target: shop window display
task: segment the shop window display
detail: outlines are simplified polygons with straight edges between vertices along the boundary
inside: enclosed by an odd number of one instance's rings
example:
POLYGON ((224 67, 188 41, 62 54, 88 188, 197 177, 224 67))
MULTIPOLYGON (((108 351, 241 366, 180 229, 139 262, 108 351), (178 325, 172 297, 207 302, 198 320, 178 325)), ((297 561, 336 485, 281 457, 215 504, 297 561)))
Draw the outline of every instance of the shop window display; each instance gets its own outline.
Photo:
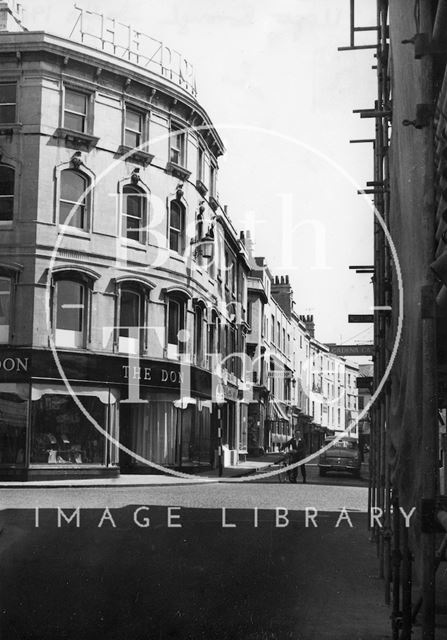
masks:
MULTIPOLYGON (((105 465, 105 439, 80 409, 70 395, 52 394, 46 394, 32 402, 32 426, 31 463, 38 464, 84 464, 105 465)), ((107 407, 97 396, 78 396, 80 401, 88 413, 101 427, 105 428, 107 407)))
POLYGON ((6 393, 0 391, 0 464, 15 464, 22 465, 25 461, 26 434, 27 414, 28 402, 16 393, 6 393))

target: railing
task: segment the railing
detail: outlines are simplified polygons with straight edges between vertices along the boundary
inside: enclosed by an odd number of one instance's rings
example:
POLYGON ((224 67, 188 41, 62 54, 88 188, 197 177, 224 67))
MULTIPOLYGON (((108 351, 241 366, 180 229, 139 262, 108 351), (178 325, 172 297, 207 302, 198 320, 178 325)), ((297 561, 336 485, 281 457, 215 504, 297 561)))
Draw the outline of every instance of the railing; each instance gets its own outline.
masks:
POLYGON ((75 9, 80 12, 70 35, 70 39, 79 39, 82 43, 111 54, 152 71, 173 82, 194 96, 197 94, 195 78, 193 66, 177 51, 167 46, 163 42, 143 33, 131 26, 97 12, 85 9, 75 5, 75 9))

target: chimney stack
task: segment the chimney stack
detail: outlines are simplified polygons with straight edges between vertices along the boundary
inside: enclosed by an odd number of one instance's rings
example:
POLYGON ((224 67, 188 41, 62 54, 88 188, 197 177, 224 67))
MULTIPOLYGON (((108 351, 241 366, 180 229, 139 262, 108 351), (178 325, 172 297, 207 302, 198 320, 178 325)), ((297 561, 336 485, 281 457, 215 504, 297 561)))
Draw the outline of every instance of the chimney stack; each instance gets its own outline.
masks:
POLYGON ((300 315, 299 318, 304 324, 305 325, 307 330, 311 337, 312 338, 316 337, 315 336, 315 326, 314 319, 313 315, 300 315))
POLYGON ((25 30, 22 24, 23 11, 22 6, 15 0, 0 0, 0 31, 16 32, 25 30))
POLYGON ((287 316, 290 318, 292 314, 293 306, 293 293, 288 276, 274 276, 271 288, 271 295, 287 316))

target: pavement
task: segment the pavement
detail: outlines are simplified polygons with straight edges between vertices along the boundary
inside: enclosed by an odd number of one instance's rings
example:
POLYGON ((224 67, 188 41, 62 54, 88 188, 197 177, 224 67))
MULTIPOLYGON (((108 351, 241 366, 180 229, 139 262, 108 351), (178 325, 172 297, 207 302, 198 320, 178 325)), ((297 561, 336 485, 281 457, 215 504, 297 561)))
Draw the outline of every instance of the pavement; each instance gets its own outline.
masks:
MULTIPOLYGON (((0 488, 19 487, 27 488, 40 487, 56 488, 61 487, 82 487, 125 486, 131 487, 151 485, 157 485, 214 482, 220 479, 218 469, 211 469, 207 468, 203 470, 199 469, 186 473, 176 471, 163 473, 141 473, 123 474, 116 478, 93 478, 71 479, 58 478, 53 480, 13 481, 6 481, 0 482, 0 488)), ((267 471, 281 456, 277 453, 267 455, 257 458, 250 458, 234 466, 225 467, 223 474, 223 479, 237 478, 267 471)))
MULTIPOLYGON (((255 482, 260 481, 277 482, 277 463, 281 458, 281 454, 272 453, 256 458, 249 458, 235 466, 224 467, 223 476, 219 476, 218 469, 197 469, 188 473, 176 471, 161 473, 139 473, 123 474, 116 478, 104 478, 96 477, 92 478, 70 479, 58 478, 53 480, 13 481, 0 481, 0 489, 20 488, 27 489, 40 488, 44 487, 50 489, 62 487, 134 487, 212 483, 255 482)), ((308 472, 308 481, 316 483, 327 484, 339 483, 346 484, 341 475, 329 476, 324 479, 318 477, 316 461, 305 465, 308 472)), ((362 480, 356 483, 350 475, 344 476, 348 484, 364 486, 368 476, 368 463, 362 463, 362 480)))

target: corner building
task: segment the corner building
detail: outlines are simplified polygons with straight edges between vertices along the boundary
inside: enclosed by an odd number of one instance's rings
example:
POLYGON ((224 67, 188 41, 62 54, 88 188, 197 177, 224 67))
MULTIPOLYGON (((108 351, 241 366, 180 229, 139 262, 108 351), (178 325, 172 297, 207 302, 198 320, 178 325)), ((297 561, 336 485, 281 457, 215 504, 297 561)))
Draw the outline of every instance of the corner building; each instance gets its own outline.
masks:
MULTIPOLYGON (((19 21, 7 20, 10 30, 0 32, 0 476, 13 479, 64 476, 110 475, 147 468, 143 460, 178 469, 214 465, 217 446, 217 397, 222 408, 222 441, 234 462, 246 447, 248 407, 241 400, 245 372, 243 361, 229 354, 245 351, 248 260, 243 238, 235 230, 217 195, 218 159, 225 149, 197 97, 191 67, 185 60, 149 62, 140 50, 120 49, 91 28, 78 42, 45 33, 21 30, 19 21)), ((10 19, 16 9, 10 2, 2 4, 10 19)))

